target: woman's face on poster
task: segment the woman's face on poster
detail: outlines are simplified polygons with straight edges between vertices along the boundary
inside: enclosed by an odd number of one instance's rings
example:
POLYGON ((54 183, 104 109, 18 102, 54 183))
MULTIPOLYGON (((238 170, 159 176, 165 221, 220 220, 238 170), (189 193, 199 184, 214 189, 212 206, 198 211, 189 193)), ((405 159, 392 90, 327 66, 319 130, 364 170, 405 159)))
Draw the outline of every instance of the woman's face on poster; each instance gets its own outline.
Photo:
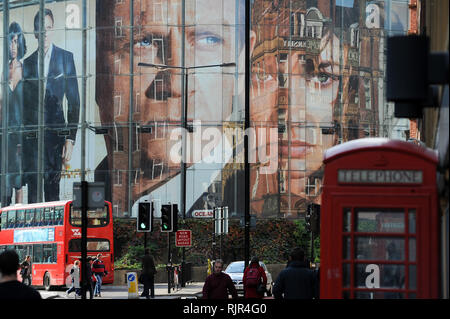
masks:
MULTIPOLYGON (((333 109, 338 97, 339 83, 339 39, 333 34, 325 34, 320 41, 320 51, 315 54, 305 51, 292 51, 284 56, 281 60, 274 57, 265 57, 264 70, 257 67, 253 69, 252 96, 252 121, 264 123, 273 123, 268 126, 284 124, 285 129, 276 142, 278 147, 279 169, 289 176, 291 193, 300 195, 304 190, 305 178, 322 166, 323 151, 332 146, 334 142, 334 135, 322 134, 322 127, 333 127, 333 109), (289 104, 285 107, 281 101, 287 91, 289 104)), ((266 144, 268 154, 269 150, 268 144, 266 144)), ((257 139, 262 138, 258 134, 257 139)), ((266 140, 268 135, 266 131, 266 140)))

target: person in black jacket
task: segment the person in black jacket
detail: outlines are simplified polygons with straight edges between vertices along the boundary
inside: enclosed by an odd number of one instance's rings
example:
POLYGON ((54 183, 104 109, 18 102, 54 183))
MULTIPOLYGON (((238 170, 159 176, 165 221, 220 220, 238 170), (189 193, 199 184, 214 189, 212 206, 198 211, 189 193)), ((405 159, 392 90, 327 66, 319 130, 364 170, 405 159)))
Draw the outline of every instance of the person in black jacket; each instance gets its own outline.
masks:
POLYGON ((318 298, 318 282, 317 273, 309 268, 307 263, 305 260, 305 252, 300 248, 295 248, 290 255, 290 260, 287 267, 283 270, 282 270, 277 278, 273 288, 273 294, 276 299, 309 299, 318 298))
POLYGON ((26 285, 22 283, 17 280, 17 272, 20 267, 18 254, 13 250, 6 250, 0 254, 0 300, 11 299, 42 299, 38 291, 33 288, 26 285))
POLYGON ((82 274, 82 276, 86 276, 86 283, 82 278, 82 282, 87 295, 87 291, 89 291, 90 295, 90 299, 93 299, 94 295, 93 290, 93 283, 92 276, 93 278, 92 267, 93 261, 92 257, 87 257, 87 264, 84 265, 84 271, 82 274))
POLYGON ((155 298, 154 287, 154 277, 156 273, 156 269, 153 258, 150 255, 149 249, 145 249, 145 255, 142 260, 142 267, 141 280, 144 286, 143 293, 142 291, 141 297, 151 298, 155 298), (150 291, 150 296, 149 293, 149 289, 150 291))

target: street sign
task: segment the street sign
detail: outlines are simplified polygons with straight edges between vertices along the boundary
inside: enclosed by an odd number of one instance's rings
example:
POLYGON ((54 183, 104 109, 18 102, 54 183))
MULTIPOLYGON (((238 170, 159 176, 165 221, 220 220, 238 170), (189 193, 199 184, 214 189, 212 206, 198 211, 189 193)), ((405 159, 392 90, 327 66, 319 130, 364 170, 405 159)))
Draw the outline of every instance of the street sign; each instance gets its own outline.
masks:
POLYGON ((195 218, 213 218, 214 216, 214 211, 210 209, 206 210, 194 210, 192 214, 192 217, 195 218))
POLYGON ((228 207, 218 207, 214 208, 214 218, 215 234, 218 235, 224 234, 228 234, 228 207))
POLYGON ((192 245, 192 234, 191 230, 178 230, 180 231, 176 231, 176 247, 191 247, 192 245))

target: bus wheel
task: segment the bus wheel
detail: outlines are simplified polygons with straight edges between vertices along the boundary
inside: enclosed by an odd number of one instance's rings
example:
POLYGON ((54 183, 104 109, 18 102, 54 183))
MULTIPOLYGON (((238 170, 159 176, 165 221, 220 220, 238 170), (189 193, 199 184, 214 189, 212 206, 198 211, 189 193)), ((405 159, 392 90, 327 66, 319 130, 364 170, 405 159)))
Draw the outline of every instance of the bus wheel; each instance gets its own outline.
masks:
POLYGON ((50 291, 51 287, 51 280, 50 275, 47 271, 44 276, 43 283, 44 287, 46 291, 50 291))

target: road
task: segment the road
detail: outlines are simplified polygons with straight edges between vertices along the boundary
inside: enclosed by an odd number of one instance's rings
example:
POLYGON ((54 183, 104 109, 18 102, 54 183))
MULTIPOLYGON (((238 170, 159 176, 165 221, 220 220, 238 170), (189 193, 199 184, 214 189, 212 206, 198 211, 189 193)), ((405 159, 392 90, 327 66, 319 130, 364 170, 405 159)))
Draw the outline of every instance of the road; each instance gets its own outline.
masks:
MULTIPOLYGON (((168 293, 167 284, 163 284, 161 283, 155 284, 155 299, 189 299, 201 297, 201 293, 203 285, 203 282, 186 283, 186 286, 177 290, 172 289, 170 294, 168 293)), ((102 285, 102 297, 96 297, 93 299, 129 299, 127 286, 120 286, 102 285)), ((75 299, 75 294, 71 292, 69 298, 66 297, 65 289, 61 289, 54 291, 48 291, 37 288, 43 299, 71 299, 75 299)), ((143 286, 139 284, 139 294, 142 293, 143 286)), ((86 297, 89 298, 89 292, 86 297)), ((146 298, 138 298, 142 300, 146 298)))

